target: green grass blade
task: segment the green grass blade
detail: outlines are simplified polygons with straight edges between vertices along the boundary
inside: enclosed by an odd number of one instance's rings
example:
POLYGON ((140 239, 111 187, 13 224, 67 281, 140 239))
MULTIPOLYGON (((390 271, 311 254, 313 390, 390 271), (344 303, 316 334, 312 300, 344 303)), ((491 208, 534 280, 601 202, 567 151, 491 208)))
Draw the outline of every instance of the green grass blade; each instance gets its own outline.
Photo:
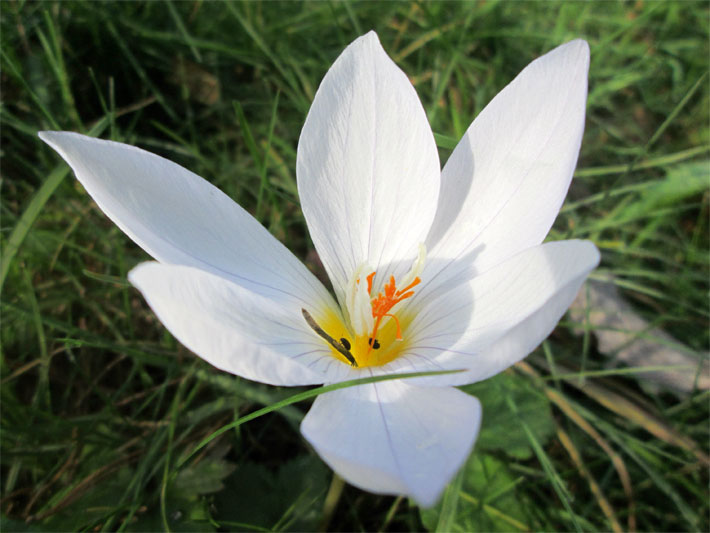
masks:
MULTIPOLYGON (((4 248, 0 265, 0 295, 12 262, 22 243, 47 202, 51 197, 69 172, 69 168, 66 163, 62 163, 52 171, 41 187, 37 190, 13 229, 4 248)), ((101 134, 109 123, 108 119, 104 116, 87 134, 91 136, 97 136, 101 134)))
POLYGON ((463 370, 449 370, 447 371, 417 372, 411 373, 391 374, 345 381, 334 384, 322 386, 302 393, 298 393, 264 408, 256 411, 220 428, 201 441, 189 454, 180 459, 177 465, 178 470, 181 467, 200 450, 218 436, 245 423, 289 405, 329 392, 349 387, 374 383, 396 379, 406 379, 410 378, 443 375, 461 372, 463 370))

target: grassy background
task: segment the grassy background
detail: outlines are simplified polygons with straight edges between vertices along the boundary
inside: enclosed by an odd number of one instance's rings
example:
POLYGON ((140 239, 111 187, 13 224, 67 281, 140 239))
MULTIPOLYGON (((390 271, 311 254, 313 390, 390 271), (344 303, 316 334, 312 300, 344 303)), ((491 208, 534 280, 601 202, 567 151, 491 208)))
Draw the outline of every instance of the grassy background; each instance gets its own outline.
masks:
POLYGON ((610 356, 598 352, 594 328, 586 321, 564 320, 550 339, 520 366, 496 378, 470 388, 484 403, 484 427, 475 452, 436 509, 421 512, 407 499, 375 496, 338 483, 297 432, 308 402, 289 405, 225 432, 183 464, 198 442, 222 426, 299 391, 264 386, 217 372, 184 349, 163 329, 125 279, 128 270, 148 257, 98 211, 57 155, 36 138, 38 129, 67 129, 134 144, 170 158, 205 177, 243 205, 315 270, 316 264, 298 202, 294 173, 297 139, 315 91, 328 67, 351 39, 375 28, 386 50, 409 75, 427 111, 445 162, 453 145, 483 106, 533 58, 576 36, 589 40, 592 55, 587 123, 577 176, 550 239, 582 237, 596 241, 604 256, 595 278, 612 280, 640 316, 675 337, 675 346, 700 364, 708 349, 708 6, 706 2, 547 3, 485 2, 414 3, 24 2, 0 3, 2 39, 2 232, 1 523, 2 530, 251 530, 328 528, 338 530, 708 530, 708 393, 696 387, 683 395, 648 388, 648 375, 635 368, 605 370, 610 356))

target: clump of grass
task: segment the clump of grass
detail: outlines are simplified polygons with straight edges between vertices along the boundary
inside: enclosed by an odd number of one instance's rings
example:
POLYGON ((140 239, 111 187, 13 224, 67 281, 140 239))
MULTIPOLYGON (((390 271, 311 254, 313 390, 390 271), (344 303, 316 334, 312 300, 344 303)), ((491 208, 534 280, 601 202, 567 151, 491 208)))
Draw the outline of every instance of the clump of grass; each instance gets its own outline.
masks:
POLYGON ((588 119, 577 177, 550 238, 594 239, 604 255, 597 277, 612 276, 624 296, 649 323, 666 331, 695 356, 708 352, 708 11, 705 2, 630 3, 172 3, 6 2, 2 7, 2 182, 0 283, 2 287, 2 455, 1 527, 8 530, 219 529, 466 530, 571 529, 708 530, 707 390, 693 390, 683 396, 648 392, 641 372, 605 370, 608 357, 596 350, 593 328, 566 323, 516 370, 470 389, 483 399, 486 421, 475 453, 435 509, 421 513, 404 499, 383 497, 340 486, 298 435, 304 405, 278 405, 297 391, 268 387, 216 372, 175 342, 125 280, 128 269, 147 257, 101 214, 54 153, 36 139, 38 129, 67 129, 136 144, 170 158, 210 180, 255 215, 281 240, 316 269, 297 198, 294 172, 297 137, 321 77, 346 44, 369 29, 377 30, 386 49, 411 77, 426 108, 444 159, 482 107, 531 59, 572 37, 587 38, 592 50, 588 119), (204 438, 265 406, 268 413, 223 432, 186 460, 204 438))

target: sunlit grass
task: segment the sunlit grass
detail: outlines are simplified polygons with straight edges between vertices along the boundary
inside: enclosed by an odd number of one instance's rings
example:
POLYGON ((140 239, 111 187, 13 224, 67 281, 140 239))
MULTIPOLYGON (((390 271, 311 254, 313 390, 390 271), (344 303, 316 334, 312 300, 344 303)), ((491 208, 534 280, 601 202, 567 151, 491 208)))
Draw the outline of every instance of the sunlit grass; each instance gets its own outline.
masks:
POLYGON ((303 390, 268 387, 218 372, 185 350, 164 330, 126 279, 126 272, 148 257, 104 216, 72 177, 66 165, 35 136, 40 129, 66 129, 135 144, 170 158, 211 181, 255 215, 277 237, 320 274, 299 206, 295 178, 296 142, 319 81, 340 51, 358 35, 375 28, 386 50, 410 76, 432 122, 443 162, 478 111, 533 58, 574 37, 584 37, 591 45, 590 88, 586 130, 576 177, 549 239, 584 238, 597 242, 603 261, 594 277, 619 287, 619 294, 648 325, 648 331, 628 334, 684 353, 701 378, 708 351, 709 150, 708 7, 706 2, 564 3, 401 3, 9 2, 1 4, 2 54, 2 178, 0 283, 2 287, 1 466, 2 530, 241 530, 330 528, 340 530, 708 530, 708 394, 691 383, 686 393, 655 388, 652 375, 665 369, 615 368, 616 353, 601 354, 592 317, 564 320, 549 340, 522 364, 502 376, 465 388, 483 401, 484 425, 476 450, 437 508, 421 512, 405 499, 375 496, 338 483, 297 432, 307 406, 289 401, 303 390), (230 423, 230 427, 197 450, 198 445, 230 423), (265 408, 264 415, 244 423, 244 417, 265 408))

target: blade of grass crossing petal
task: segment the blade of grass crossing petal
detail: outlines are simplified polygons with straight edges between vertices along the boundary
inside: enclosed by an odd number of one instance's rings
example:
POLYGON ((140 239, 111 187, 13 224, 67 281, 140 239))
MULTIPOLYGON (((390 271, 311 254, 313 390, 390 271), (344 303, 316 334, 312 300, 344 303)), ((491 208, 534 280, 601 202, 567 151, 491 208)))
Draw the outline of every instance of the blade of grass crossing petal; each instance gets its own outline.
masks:
MULTIPOLYGON (((197 370, 195 373, 195 378, 205 383, 252 403, 256 403, 267 406, 283 398, 285 390, 270 387, 266 388, 258 384, 246 381, 236 380, 230 374, 218 374, 203 370, 197 370)), ((300 424, 304 416, 302 411, 294 407, 287 406, 280 409, 280 414, 296 427, 300 424)))
POLYGON ((324 393, 337 390, 348 387, 373 383, 395 379, 403 379, 436 375, 441 375, 461 372, 462 370, 450 370, 446 371, 439 371, 393 374, 384 375, 345 381, 329 385, 323 386, 300 393, 298 393, 264 408, 256 411, 238 419, 214 432, 200 442, 189 454, 178 461, 177 468, 181 467, 195 454, 215 438, 225 432, 242 424, 291 404, 315 397, 324 393))

